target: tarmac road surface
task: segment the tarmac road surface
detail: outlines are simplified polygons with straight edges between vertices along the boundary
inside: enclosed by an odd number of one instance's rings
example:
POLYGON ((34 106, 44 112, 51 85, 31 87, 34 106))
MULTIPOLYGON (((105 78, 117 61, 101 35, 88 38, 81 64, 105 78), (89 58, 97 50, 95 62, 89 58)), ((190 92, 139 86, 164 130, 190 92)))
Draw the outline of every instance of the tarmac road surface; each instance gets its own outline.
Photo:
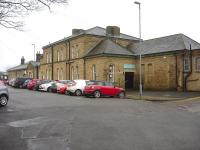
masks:
MULTIPOLYGON (((164 103, 128 100, 129 99, 105 98, 96 99, 92 98, 78 97, 61 95, 57 94, 9 88, 10 94, 10 100, 8 106, 5 108, 0 108, 0 150, 200 150, 200 115, 190 110, 184 109, 180 109, 180 106, 164 103)), ((200 107, 195 106, 194 110, 200 107)))

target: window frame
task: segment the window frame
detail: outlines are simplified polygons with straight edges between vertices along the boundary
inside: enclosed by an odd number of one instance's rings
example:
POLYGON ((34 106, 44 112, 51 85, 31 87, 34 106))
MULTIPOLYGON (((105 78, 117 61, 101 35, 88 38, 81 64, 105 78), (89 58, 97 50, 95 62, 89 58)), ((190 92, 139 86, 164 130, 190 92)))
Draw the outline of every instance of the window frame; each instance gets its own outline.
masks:
POLYGON ((185 59, 184 57, 183 64, 184 72, 189 72, 191 68, 190 65, 190 59, 191 58, 187 57, 185 59), (187 67, 189 68, 186 68, 187 67))
POLYGON ((195 63, 195 67, 197 72, 200 72, 200 56, 198 56, 197 58, 196 56, 195 63))
POLYGON ((95 80, 96 80, 96 65, 94 63, 92 66, 92 79, 95 80))

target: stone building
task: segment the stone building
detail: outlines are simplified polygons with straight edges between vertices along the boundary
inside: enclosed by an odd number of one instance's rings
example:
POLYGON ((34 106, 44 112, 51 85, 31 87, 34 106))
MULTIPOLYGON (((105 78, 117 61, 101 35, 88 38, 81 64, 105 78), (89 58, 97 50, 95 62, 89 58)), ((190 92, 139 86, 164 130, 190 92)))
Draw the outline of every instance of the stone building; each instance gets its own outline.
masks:
POLYGON ((64 79, 83 79, 106 80, 116 82, 116 84, 127 89, 132 88, 138 89, 139 81, 139 55, 141 49, 142 59, 142 73, 143 89, 154 90, 179 90, 200 91, 200 44, 188 37, 182 34, 177 34, 169 36, 142 41, 140 45, 139 41, 140 39, 124 34, 120 33, 120 28, 115 26, 109 26, 105 29, 100 27, 95 27, 87 30, 79 29, 72 29, 72 35, 68 37, 47 45, 43 47, 43 57, 40 61, 39 79, 51 79, 55 80, 64 79))
POLYGON ((142 77, 144 89, 165 90, 185 90, 200 91, 199 83, 200 81, 199 69, 200 57, 199 59, 200 44, 186 36, 182 34, 178 34, 150 40, 142 41, 141 46, 139 43, 139 39, 120 33, 120 28, 110 26, 105 29, 97 27, 86 30, 78 29, 74 29, 71 36, 43 47, 44 52, 44 56, 41 61, 40 72, 40 78, 47 79, 84 79, 107 80, 116 82, 120 86, 127 88, 138 88, 139 72, 139 61, 138 57, 140 48, 142 51, 142 77), (190 70, 187 70, 188 66, 190 70))
POLYGON ((25 58, 22 56, 21 60, 21 64, 12 68, 11 68, 7 70, 8 74, 8 78, 10 79, 20 77, 24 77, 39 78, 39 59, 42 55, 38 53, 36 55, 36 60, 38 61, 31 61, 25 62, 25 58))

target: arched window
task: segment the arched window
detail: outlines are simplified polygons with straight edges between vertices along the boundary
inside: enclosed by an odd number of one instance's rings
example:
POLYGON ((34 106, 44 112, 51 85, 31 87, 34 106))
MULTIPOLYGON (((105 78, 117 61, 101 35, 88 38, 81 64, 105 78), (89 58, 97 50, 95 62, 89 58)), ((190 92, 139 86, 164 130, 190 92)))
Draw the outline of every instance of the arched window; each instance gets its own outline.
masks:
POLYGON ((114 65, 110 64, 112 65, 109 65, 109 81, 114 82, 115 80, 115 69, 114 65))
POLYGON ((60 79, 63 80, 63 68, 61 68, 60 73, 60 79))
POLYGON ((96 80, 96 65, 93 65, 92 68, 92 76, 93 80, 96 80))
POLYGON ((186 72, 190 71, 190 60, 187 56, 187 58, 184 58, 184 71, 186 72))
POLYGON ((57 80, 60 80, 60 77, 59 68, 57 68, 57 80))
POLYGON ((57 60, 59 63, 60 59, 60 53, 58 49, 57 54, 57 60))
POLYGON ((46 57, 46 63, 50 62, 49 61, 49 56, 47 52, 46 57))
POLYGON ((74 80, 74 67, 72 65, 71 70, 71 79, 74 80))
POLYGON ((61 55, 60 53, 61 59, 62 62, 64 60, 63 55, 63 49, 61 49, 61 55))
POLYGON ((200 71, 200 57, 197 57, 196 60, 196 70, 199 71, 200 71))
POLYGON ((51 72, 50 68, 48 72, 49 74, 49 81, 51 78, 51 72))
POLYGON ((76 70, 75 75, 76 75, 76 79, 79 79, 79 70, 78 66, 76 66, 76 70))
POLYGON ((74 46, 72 46, 71 51, 71 58, 74 59, 74 46))

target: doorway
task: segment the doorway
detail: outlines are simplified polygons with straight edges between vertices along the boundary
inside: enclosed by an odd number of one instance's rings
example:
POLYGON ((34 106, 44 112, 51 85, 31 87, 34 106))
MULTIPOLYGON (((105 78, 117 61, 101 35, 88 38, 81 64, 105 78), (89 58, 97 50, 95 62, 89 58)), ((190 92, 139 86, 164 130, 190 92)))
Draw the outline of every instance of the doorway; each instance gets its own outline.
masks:
POLYGON ((125 72, 125 89, 133 89, 134 85, 134 72, 125 72))

